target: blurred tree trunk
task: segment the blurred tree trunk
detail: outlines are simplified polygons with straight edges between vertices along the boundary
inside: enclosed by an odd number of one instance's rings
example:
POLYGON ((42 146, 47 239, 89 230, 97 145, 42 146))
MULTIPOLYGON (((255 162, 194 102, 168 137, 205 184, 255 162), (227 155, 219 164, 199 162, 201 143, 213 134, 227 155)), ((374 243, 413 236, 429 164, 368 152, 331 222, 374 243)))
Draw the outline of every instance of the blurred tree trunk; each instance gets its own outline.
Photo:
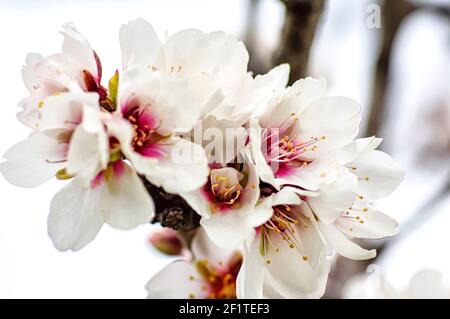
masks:
POLYGON ((391 1, 385 0, 383 3, 381 15, 383 21, 381 30, 382 32, 381 47, 376 67, 372 99, 366 132, 365 136, 370 136, 378 134, 385 115, 386 103, 386 95, 388 90, 389 74, 392 46, 400 25, 406 16, 414 10, 414 6, 407 0, 399 0, 391 1))
POLYGON ((308 61, 310 50, 321 14, 324 8, 325 0, 282 0, 286 7, 285 20, 281 36, 279 48, 274 55, 274 64, 289 63, 291 68, 290 78, 289 81, 291 84, 300 77, 305 77, 307 74, 308 61))
POLYGON ((259 54, 259 46, 258 25, 260 13, 259 11, 261 0, 249 0, 247 11, 246 21, 246 25, 244 38, 244 42, 246 46, 249 53, 249 63, 248 68, 254 75, 263 74, 267 72, 269 66, 261 58, 259 54))

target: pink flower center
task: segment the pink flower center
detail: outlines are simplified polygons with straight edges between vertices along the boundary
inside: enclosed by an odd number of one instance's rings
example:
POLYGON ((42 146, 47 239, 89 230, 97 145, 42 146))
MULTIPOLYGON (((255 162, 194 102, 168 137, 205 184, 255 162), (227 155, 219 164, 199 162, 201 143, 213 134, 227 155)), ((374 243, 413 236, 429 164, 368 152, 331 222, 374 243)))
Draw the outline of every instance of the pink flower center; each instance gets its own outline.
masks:
POLYGON ((290 117, 281 123, 280 127, 275 129, 271 128, 263 131, 262 136, 262 150, 267 163, 272 169, 277 177, 287 176, 299 167, 303 167, 309 164, 309 161, 304 161, 300 158, 305 152, 316 151, 318 147, 316 144, 321 140, 325 139, 324 136, 320 138, 312 136, 310 140, 305 142, 300 140, 295 134, 294 125, 298 120, 298 119, 293 112, 290 117))
POLYGON ((129 108, 123 113, 123 117, 131 123, 133 128, 133 133, 132 145, 135 151, 143 156, 150 157, 161 158, 167 155, 164 149, 164 142, 169 136, 160 134, 156 131, 158 127, 156 119, 150 115, 148 111, 137 106, 129 108))

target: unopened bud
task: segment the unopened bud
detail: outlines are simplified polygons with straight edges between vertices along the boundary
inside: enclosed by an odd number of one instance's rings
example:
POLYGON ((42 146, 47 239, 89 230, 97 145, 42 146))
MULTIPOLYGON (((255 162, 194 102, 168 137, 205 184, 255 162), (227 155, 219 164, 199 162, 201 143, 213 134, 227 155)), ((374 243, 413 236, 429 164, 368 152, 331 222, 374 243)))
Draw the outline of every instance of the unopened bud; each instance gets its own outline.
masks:
POLYGON ((167 228, 163 228, 165 229, 158 230, 151 233, 148 240, 151 245, 161 252, 168 255, 172 256, 183 255, 185 248, 184 240, 179 234, 179 233, 174 230, 167 228))

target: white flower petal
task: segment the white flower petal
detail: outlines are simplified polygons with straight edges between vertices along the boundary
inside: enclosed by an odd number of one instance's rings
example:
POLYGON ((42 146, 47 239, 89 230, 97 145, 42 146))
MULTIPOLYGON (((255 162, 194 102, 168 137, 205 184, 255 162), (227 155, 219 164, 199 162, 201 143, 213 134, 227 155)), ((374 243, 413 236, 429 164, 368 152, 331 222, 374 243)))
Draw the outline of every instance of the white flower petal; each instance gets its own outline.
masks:
POLYGON ((302 201, 298 194, 296 189, 292 187, 283 187, 281 190, 273 195, 272 206, 281 205, 299 205, 303 202, 302 201))
POLYGON ((100 185, 101 189, 101 208, 106 222, 114 228, 123 229, 130 229, 142 224, 148 223, 153 219, 154 213, 154 204, 142 181, 131 167, 123 162, 121 162, 111 177, 107 179, 106 183, 100 185))
POLYGON ((212 214, 210 218, 202 218, 200 222, 201 225, 205 230, 211 240, 217 245, 221 247, 231 248, 241 245, 246 237, 250 234, 253 229, 247 214, 247 216, 243 216, 234 210, 230 210, 225 212, 217 212, 212 214))
POLYGON ((83 119, 83 123, 76 128, 71 138, 68 154, 67 172, 71 175, 74 175, 85 180, 87 186, 98 172, 106 168, 109 157, 109 142, 108 137, 105 131, 97 110, 85 107, 83 119))
POLYGON ((39 81, 36 75, 35 70, 36 65, 43 62, 44 58, 42 55, 35 53, 31 53, 27 55, 25 64, 22 69, 22 78, 25 85, 30 92, 36 90, 35 84, 39 81))
POLYGON ((162 187, 169 193, 186 193, 197 189, 205 184, 209 171, 208 162, 203 148, 199 145, 180 138, 174 138, 170 141, 174 144, 167 146, 166 151, 168 158, 160 159, 155 167, 147 170, 144 172, 148 180, 157 186, 162 187))
POLYGON ((236 283, 236 293, 238 299, 263 299, 264 271, 264 266, 262 257, 259 248, 259 235, 253 233, 249 235, 249 243, 244 244, 244 250, 243 263, 239 272, 236 283))
POLYGON ((379 199, 387 196, 392 193, 405 177, 405 172, 403 168, 393 160, 390 156, 383 152, 376 150, 371 150, 364 152, 352 162, 347 165, 352 168, 353 173, 358 176, 360 181, 356 192, 360 195, 368 199, 373 200, 379 199))
POLYGON ((332 157, 325 156, 316 159, 305 166, 296 168, 289 168, 286 170, 278 170, 276 174, 278 184, 291 184, 312 191, 316 191, 323 185, 331 182, 335 180, 340 167, 332 157))
POLYGON ((363 249, 358 245, 350 240, 333 225, 328 224, 324 224, 319 222, 318 224, 321 232, 329 244, 336 252, 344 257, 355 260, 362 260, 371 259, 376 256, 376 252, 374 249, 370 250, 363 249))
POLYGON ((64 39, 62 47, 62 52, 70 57, 74 61, 75 61, 80 70, 88 70, 93 76, 98 77, 100 76, 99 72, 94 55, 94 52, 89 43, 76 29, 74 24, 71 22, 64 24, 63 27, 64 31, 61 33, 64 35, 64 39))
POLYGON ((355 198, 353 191, 358 186, 358 181, 354 174, 350 173, 347 169, 343 168, 339 170, 337 179, 331 183, 323 185, 320 189, 319 196, 307 198, 307 202, 316 216, 318 216, 320 221, 327 224, 336 221, 351 205, 355 198))
POLYGON ((397 221, 385 214, 377 210, 367 202, 363 201, 356 201, 352 206, 352 210, 348 210, 348 214, 344 215, 335 222, 335 224, 342 232, 348 236, 359 238, 364 238, 377 239, 396 235, 399 231, 397 221))
POLYGON ((315 159, 327 153, 351 142, 357 135, 361 118, 360 111, 360 105, 355 101, 351 99, 343 97, 321 97, 310 102, 301 114, 298 115, 297 137, 301 140, 308 141, 312 138, 317 138, 318 142, 316 143, 317 149, 314 151, 305 152, 301 158, 310 160, 315 159))
POLYGON ((199 279, 199 275, 195 266, 192 262, 181 260, 170 263, 159 272, 147 283, 146 287, 149 299, 186 299, 191 298, 205 299, 207 296, 207 291, 202 290, 203 280, 199 279), (192 276, 195 280, 191 280, 192 276))
POLYGON ((192 241, 191 246, 191 250, 196 260, 208 260, 208 263, 218 267, 221 264, 225 264, 240 248, 239 246, 233 247, 228 248, 230 249, 225 249, 216 245, 212 242, 203 228, 199 228, 196 233, 192 241))
POLYGON ((191 29, 187 29, 174 34, 168 40, 164 45, 167 61, 167 66, 170 71, 173 67, 175 71, 178 71, 178 66, 182 67, 180 71, 183 74, 214 73, 216 78, 222 87, 232 85, 246 73, 249 56, 242 42, 222 32, 214 32, 205 34, 199 30, 191 29))
POLYGON ((283 122, 294 114, 298 115, 315 99, 319 98, 324 94, 326 87, 326 82, 324 78, 318 79, 309 78, 299 80, 292 85, 292 87, 287 88, 285 92, 277 98, 275 98, 271 101, 270 105, 261 117, 260 122, 264 128, 279 128, 283 122))
POLYGON ((288 64, 281 64, 263 75, 258 75, 254 78, 249 74, 241 84, 235 101, 230 101, 228 102, 234 106, 230 115, 230 118, 236 119, 240 118, 239 124, 242 124, 246 122, 251 114, 257 116, 263 113, 271 98, 285 88, 288 81, 290 68, 288 64))
POLYGON ((157 133, 162 135, 171 134, 175 132, 188 132, 192 129, 199 118, 201 111, 201 103, 197 98, 192 90, 191 85, 186 78, 172 74, 167 74, 159 72, 147 72, 135 77, 125 77, 122 81, 122 85, 120 103, 123 112, 127 107, 136 106, 147 113, 158 124, 157 133))
MULTIPOLYGON (((330 268, 330 262, 327 257, 329 252, 317 227, 314 217, 310 214, 308 220, 304 219, 304 223, 299 224, 295 228, 295 235, 298 248, 291 248, 288 243, 279 236, 271 236, 273 246, 279 248, 279 252, 269 248, 264 260, 270 260, 270 263, 266 263, 266 279, 269 285, 280 295, 286 298, 318 298, 322 296, 325 290, 330 268)), ((307 213, 306 207, 301 210, 307 213)))
POLYGON ((246 130, 234 121, 227 119, 218 120, 215 116, 211 115, 197 122, 193 130, 193 139, 195 143, 202 145, 205 150, 207 156, 210 163, 216 163, 225 164, 231 162, 238 154, 244 146, 246 139, 246 130))
POLYGON ((361 138, 357 139, 341 148, 334 151, 332 155, 341 165, 345 165, 349 163, 359 156, 362 153, 367 150, 374 149, 380 145, 382 141, 382 138, 370 137, 365 138, 361 138))
POLYGON ((79 250, 85 246, 94 239, 101 228, 104 222, 103 216, 99 208, 100 198, 100 192, 96 189, 85 187, 79 180, 75 179, 67 185, 55 195, 51 203, 48 219, 48 233, 55 247, 60 251, 73 250, 79 250))
POLYGON ((200 216, 209 218, 211 216, 212 212, 211 204, 208 199, 208 198, 203 189, 199 189, 191 192, 182 193, 178 194, 193 208, 193 210, 197 212, 200 216))
POLYGON ((40 130, 56 128, 61 128, 74 129, 83 119, 83 109, 87 107, 99 109, 98 98, 98 93, 70 92, 48 97, 41 105, 40 114, 40 119, 38 123, 40 130))
POLYGON ((126 25, 122 25, 119 32, 120 45, 122 54, 122 65, 124 70, 128 70, 134 67, 143 67, 147 69, 156 68, 160 69, 165 67, 165 59, 162 44, 155 32, 151 24, 141 18, 130 21, 126 25))
POLYGON ((251 160, 251 161, 255 166, 258 174, 261 180, 272 185, 278 189, 280 186, 276 179, 274 174, 271 168, 267 163, 263 153, 262 152, 262 143, 261 139, 262 129, 257 120, 251 119, 249 123, 250 127, 249 134, 250 146, 248 152, 248 156, 251 160))
POLYGON ((6 161, 0 164, 0 171, 9 182, 15 185, 23 187, 35 187, 53 178, 56 172, 66 166, 66 151, 68 147, 67 140, 67 131, 63 129, 55 129, 35 133, 26 140, 19 143, 9 149, 4 155, 6 161))

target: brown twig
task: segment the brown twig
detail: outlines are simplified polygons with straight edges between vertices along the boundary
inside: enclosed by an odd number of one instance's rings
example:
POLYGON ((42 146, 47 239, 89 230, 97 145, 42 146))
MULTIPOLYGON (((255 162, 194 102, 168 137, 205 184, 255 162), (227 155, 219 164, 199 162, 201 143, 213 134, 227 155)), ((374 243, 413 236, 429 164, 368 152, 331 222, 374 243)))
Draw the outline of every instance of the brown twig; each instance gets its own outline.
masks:
POLYGON ((153 223, 159 222, 163 227, 168 227, 179 231, 188 232, 198 227, 199 225, 200 217, 188 204, 183 198, 178 195, 166 193, 163 189, 152 184, 143 177, 141 177, 145 185, 155 204, 155 216, 152 222, 153 223))

